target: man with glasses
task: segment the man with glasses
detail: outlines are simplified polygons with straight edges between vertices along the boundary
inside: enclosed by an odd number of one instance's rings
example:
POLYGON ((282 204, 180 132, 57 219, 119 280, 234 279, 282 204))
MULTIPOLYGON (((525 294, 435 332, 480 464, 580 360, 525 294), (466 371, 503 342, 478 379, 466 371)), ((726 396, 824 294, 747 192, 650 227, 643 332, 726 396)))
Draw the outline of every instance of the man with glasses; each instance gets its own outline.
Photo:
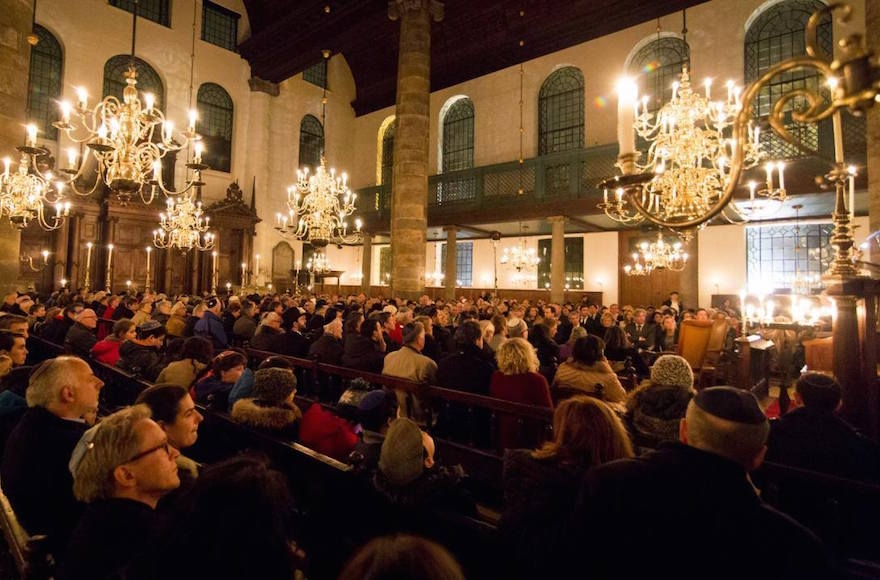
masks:
POLYGON ((151 417, 150 408, 139 403, 110 415, 84 434, 71 457, 69 467, 73 477, 73 492, 77 499, 89 505, 75 529, 61 566, 60 578, 69 579, 107 578, 122 572, 135 557, 150 550, 163 531, 162 520, 155 510, 160 499, 180 485, 176 460, 180 452, 169 443, 166 433, 151 417))
POLYGON ((98 317, 95 311, 87 307, 76 316, 74 324, 69 328, 65 338, 64 344, 70 353, 83 358, 89 359, 91 350, 97 342, 96 330, 98 317))
POLYGON ((0 482, 19 520, 30 535, 47 534, 53 553, 58 554, 65 545, 81 511, 81 506, 75 501, 72 491, 73 480, 67 467, 71 453, 88 426, 87 420, 93 421, 98 407, 98 396, 103 383, 95 376, 87 363, 76 357, 63 356, 43 362, 33 370, 26 393, 28 409, 10 435, 5 446, 0 472, 0 482))

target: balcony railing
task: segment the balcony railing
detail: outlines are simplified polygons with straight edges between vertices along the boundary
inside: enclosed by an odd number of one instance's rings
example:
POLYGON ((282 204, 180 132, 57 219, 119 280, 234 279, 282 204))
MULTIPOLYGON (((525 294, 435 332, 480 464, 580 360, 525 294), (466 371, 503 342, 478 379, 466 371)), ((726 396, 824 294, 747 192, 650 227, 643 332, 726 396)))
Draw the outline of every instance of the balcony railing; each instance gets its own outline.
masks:
MULTIPOLYGON (((599 199, 601 192, 595 188, 601 180, 615 173, 615 165, 618 148, 616 143, 579 150, 542 156, 524 160, 522 167, 514 161, 428 176, 428 208, 429 218, 450 213, 469 212, 503 205, 508 206, 526 207, 545 202, 594 198, 599 199)), ((360 201, 359 213, 366 222, 372 225, 388 222, 391 209, 391 184, 378 185, 357 190, 360 201)))

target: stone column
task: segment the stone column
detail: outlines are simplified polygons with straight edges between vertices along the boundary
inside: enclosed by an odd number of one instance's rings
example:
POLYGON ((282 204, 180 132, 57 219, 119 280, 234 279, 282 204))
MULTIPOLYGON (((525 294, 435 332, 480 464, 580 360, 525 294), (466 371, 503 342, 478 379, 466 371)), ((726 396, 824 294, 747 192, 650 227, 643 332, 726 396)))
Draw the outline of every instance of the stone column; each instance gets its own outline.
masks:
POLYGON ((565 246, 564 230, 566 218, 563 216, 551 216, 546 219, 551 224, 552 232, 551 255, 550 298, 551 302, 560 303, 564 302, 564 296, 565 256, 564 252, 565 246))
POLYGON ((370 296, 371 284, 372 260, 372 234, 365 232, 363 237, 362 254, 362 269, 361 290, 365 295, 370 296))
POLYGON ((444 298, 447 300, 454 300, 457 275, 457 228, 454 226, 449 226, 444 228, 447 234, 445 266, 444 291, 444 298))
POLYGON ((400 33, 396 108, 397 130, 394 141, 394 159, 392 189, 391 235, 392 261, 392 295, 415 299, 424 293, 425 278, 429 141, 431 17, 437 22, 443 17, 443 4, 435 0, 394 0, 389 3, 389 18, 400 21, 400 33))
MULTIPOLYGON (((1 5, 2 15, 0 19, 0 110, 0 150, 14 159, 18 155, 14 148, 22 144, 27 98, 27 86, 29 70, 30 47, 27 41, 27 35, 31 33, 32 0, 4 0, 1 5)), ((8 219, 4 217, 0 222, 0 293, 4 294, 17 289, 23 289, 24 285, 19 283, 20 232, 11 226, 8 219)))
MULTIPOLYGON (((869 231, 877 231, 880 227, 880 105, 875 104, 867 113, 867 164, 869 215, 869 231)), ((880 0, 865 0, 865 30, 867 44, 876 54, 880 52, 880 0)), ((871 247, 871 260, 875 262, 880 261, 880 246, 874 243, 871 247)))

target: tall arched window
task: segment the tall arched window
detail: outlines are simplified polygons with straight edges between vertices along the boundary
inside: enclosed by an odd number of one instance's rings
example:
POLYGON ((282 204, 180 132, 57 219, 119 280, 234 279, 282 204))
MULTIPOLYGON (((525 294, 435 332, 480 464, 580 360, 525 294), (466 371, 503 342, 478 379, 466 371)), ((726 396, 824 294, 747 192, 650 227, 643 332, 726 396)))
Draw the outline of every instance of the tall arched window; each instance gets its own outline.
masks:
POLYGON ((538 132, 539 136, 538 151, 539 155, 563 151, 582 149, 584 145, 584 80, 582 72, 574 67, 564 67, 552 73, 544 82, 539 93, 539 123, 538 132))
POLYGON ((34 30, 39 42, 31 48, 29 76, 28 97, 29 121, 35 121, 38 128, 47 139, 53 140, 57 139, 57 129, 51 125, 58 119, 58 108, 56 101, 61 97, 63 58, 63 53, 59 42, 50 32, 40 25, 34 24, 34 30))
MULTIPOLYGON (((745 82, 751 82, 778 63, 791 57, 805 54, 804 30, 809 17, 824 4, 818 0, 784 0, 766 9, 751 21, 745 36, 745 82)), ((760 118, 766 118, 780 95, 799 88, 817 89, 824 83, 819 74, 811 69, 803 69, 789 72, 775 77, 761 89, 755 102, 755 115, 760 118)), ((820 150, 827 155, 833 148, 830 120, 819 125, 794 123, 790 118, 792 109, 804 104, 797 99, 787 105, 787 128, 799 140, 812 150, 820 150)), ((771 158, 792 158, 802 156, 806 154, 769 131, 762 132, 762 142, 771 158)), ((833 46, 831 18, 826 16, 818 28, 818 44, 823 51, 830 54, 833 46)))
POLYGON ((465 97, 457 100, 449 106, 442 120, 442 172, 473 168, 474 138, 474 109, 472 101, 465 97))
POLYGON ((205 83, 200 86, 197 95, 198 121, 197 132, 203 137, 205 145, 204 162, 212 169, 226 172, 230 172, 231 162, 231 151, 233 127, 233 103, 229 94, 219 85, 212 83, 205 83))
POLYGON ((142 59, 128 55, 118 55, 109 59, 104 65, 103 96, 113 95, 122 100, 123 90, 126 85, 125 74, 133 60, 137 76, 137 87, 141 100, 144 93, 152 93, 155 98, 155 106, 164 112, 164 86, 162 80, 154 69, 142 59))
POLYGON ((397 126, 397 121, 395 118, 385 129, 382 136, 381 147, 381 184, 386 185, 390 185, 392 180, 393 166, 393 156, 394 142, 397 126))
POLYGON ((319 166, 321 155, 324 149, 324 130, 319 120, 310 114, 303 117, 301 124, 299 147, 299 167, 307 166, 313 169, 319 166))
POLYGON ((689 45, 679 37, 666 36, 657 38, 645 44, 635 52, 629 60, 628 73, 637 79, 640 93, 649 97, 648 108, 654 112, 671 99, 673 82, 679 79, 683 66, 690 64, 689 45))

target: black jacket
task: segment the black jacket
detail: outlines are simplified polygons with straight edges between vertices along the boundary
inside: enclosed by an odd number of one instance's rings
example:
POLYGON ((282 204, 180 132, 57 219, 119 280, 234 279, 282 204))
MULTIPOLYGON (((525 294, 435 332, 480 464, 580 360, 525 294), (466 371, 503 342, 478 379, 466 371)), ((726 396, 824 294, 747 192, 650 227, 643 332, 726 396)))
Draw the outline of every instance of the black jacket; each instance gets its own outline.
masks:
POLYGON ((131 341, 126 341, 119 347, 120 357, 115 366, 125 371, 143 378, 148 381, 154 382, 164 367, 162 357, 158 349, 154 347, 143 346, 131 341))
POLYGON ((19 520, 29 534, 47 534, 54 553, 58 555, 63 549, 81 513, 82 505, 74 499, 72 490, 73 480, 68 465, 72 451, 87 427, 86 423, 59 418, 42 407, 31 407, 24 414, 7 441, 0 470, 0 482, 19 520))
POLYGON ((333 365, 341 365, 342 358, 344 350, 341 340, 330 334, 325 333, 313 343, 309 346, 308 355, 310 358, 317 357, 320 362, 333 365))
POLYGON ((47 322, 40 327, 40 336, 47 341, 59 345, 63 344, 69 329, 74 323, 73 319, 67 316, 60 318, 55 318, 47 322))
MULTIPOLYGON (((441 360, 438 365, 437 382, 439 386, 471 393, 488 396, 491 378, 496 368, 476 345, 470 345, 441 360)), ((470 412, 466 406, 459 404, 450 404, 441 410, 438 428, 445 436, 461 441, 472 442, 479 446, 487 446, 490 442, 490 416, 487 409, 473 408, 470 412)))
POLYGON ((146 553, 160 537, 163 527, 163 520, 150 506, 138 501, 114 498, 96 501, 89 505, 74 531, 58 576, 60 580, 83 580, 119 578, 129 564, 140 554, 146 553))
POLYGON ((91 357, 91 349, 97 342, 97 337, 94 330, 89 328, 76 321, 68 330, 64 342, 65 347, 69 349, 71 353, 87 360, 91 357))
POLYGON ((377 349, 377 343, 366 337, 358 335, 354 335, 349 338, 345 344, 342 360, 342 365, 348 367, 378 374, 382 373, 382 369, 385 355, 377 349))
POLYGON ((292 330, 284 333, 274 335, 270 342, 268 350, 275 353, 282 355, 301 358, 305 358, 308 352, 309 344, 305 336, 299 331, 292 330))
POLYGON ((250 340, 250 348, 256 350, 269 351, 273 339, 278 335, 282 334, 282 330, 277 330, 268 326, 260 326, 250 340))
POLYGON ((599 466, 588 473, 577 511, 569 550, 583 571, 583 578, 753 578, 756 574, 764 578, 831 578, 824 551, 818 539, 798 523, 762 502, 741 466, 721 456, 675 442, 636 459, 623 459, 599 466), (589 557, 584 559, 575 546, 589 547, 589 557))

